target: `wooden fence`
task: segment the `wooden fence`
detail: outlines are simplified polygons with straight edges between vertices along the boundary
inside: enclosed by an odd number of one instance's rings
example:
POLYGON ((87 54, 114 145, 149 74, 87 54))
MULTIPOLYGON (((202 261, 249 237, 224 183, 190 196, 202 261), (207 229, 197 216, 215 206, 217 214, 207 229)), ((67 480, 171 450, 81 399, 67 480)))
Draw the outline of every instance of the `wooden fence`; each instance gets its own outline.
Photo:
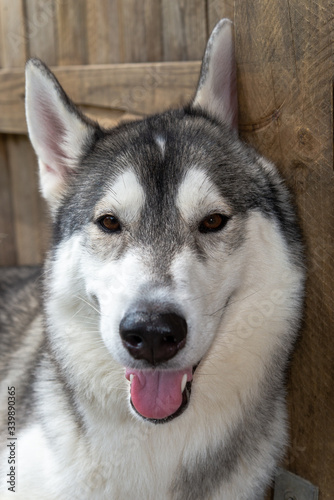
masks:
POLYGON ((0 265, 37 263, 42 261, 48 242, 48 220, 42 214, 45 207, 38 194, 35 156, 25 135, 23 66, 28 57, 37 56, 53 67, 65 89, 84 111, 106 124, 113 124, 124 118, 136 117, 184 102, 194 91, 205 43, 214 24, 222 17, 234 18, 237 55, 241 136, 277 164, 295 195, 306 242, 309 270, 304 324, 294 357, 289 380, 289 405, 291 421, 291 444, 285 462, 287 468, 319 486, 321 500, 332 500, 334 496, 334 293, 334 197, 333 146, 334 0, 235 0, 186 0, 0 0, 0 190, 0 265))

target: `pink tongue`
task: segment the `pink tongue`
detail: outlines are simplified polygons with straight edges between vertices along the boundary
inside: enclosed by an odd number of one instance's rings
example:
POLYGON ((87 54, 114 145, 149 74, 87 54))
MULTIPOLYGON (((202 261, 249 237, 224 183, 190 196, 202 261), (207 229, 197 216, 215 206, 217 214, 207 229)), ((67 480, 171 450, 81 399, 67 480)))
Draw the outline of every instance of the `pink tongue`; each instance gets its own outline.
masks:
POLYGON ((126 378, 130 381, 130 374, 134 375, 131 385, 131 399, 135 408, 142 416, 152 419, 163 419, 175 413, 182 404, 181 382, 185 373, 188 381, 192 380, 192 367, 181 371, 168 372, 170 371, 143 371, 126 368, 126 378))

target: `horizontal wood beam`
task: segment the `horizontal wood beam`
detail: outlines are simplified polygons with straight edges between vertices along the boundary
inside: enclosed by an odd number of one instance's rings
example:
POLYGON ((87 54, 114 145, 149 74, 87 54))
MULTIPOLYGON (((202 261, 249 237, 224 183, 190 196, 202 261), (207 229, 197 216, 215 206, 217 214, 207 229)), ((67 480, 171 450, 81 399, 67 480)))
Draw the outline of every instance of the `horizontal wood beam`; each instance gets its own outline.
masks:
MULTIPOLYGON (((74 102, 86 113, 97 120, 104 126, 113 126, 121 120, 134 118, 161 111, 169 107, 176 107, 186 103, 192 98, 197 84, 201 63, 197 61, 184 62, 150 63, 56 67, 52 69, 61 84, 74 102)), ((27 133, 24 109, 24 71, 19 69, 0 70, 0 133, 27 133)))

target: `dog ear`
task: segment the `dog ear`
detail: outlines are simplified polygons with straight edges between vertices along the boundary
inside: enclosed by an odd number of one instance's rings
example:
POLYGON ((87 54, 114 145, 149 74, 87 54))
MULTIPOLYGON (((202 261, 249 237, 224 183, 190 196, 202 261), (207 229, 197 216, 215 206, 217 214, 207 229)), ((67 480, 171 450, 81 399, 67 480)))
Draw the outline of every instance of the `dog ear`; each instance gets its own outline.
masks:
POLYGON ((222 19, 215 27, 208 42, 202 64, 200 78, 196 94, 192 104, 194 108, 199 107, 226 124, 231 128, 237 130, 238 109, 237 102, 236 69, 233 34, 233 25, 231 21, 227 19, 222 19))
POLYGON ((65 190, 69 176, 75 172, 86 149, 93 140, 98 126, 83 116, 67 96, 51 71, 39 59, 30 59, 26 66, 26 116, 30 140, 38 157, 40 174, 40 184, 42 193, 48 202, 52 212, 56 209, 65 190))

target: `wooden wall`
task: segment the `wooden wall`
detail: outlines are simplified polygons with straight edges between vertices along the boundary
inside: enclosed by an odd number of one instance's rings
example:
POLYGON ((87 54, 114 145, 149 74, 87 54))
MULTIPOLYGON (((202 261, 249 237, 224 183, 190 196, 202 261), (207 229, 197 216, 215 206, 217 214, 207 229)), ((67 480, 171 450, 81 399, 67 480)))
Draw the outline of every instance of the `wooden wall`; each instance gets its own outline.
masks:
POLYGON ((304 325, 293 360, 289 381, 289 406, 291 422, 291 443, 284 466, 320 487, 320 500, 334 500, 334 303, 334 215, 333 134, 334 0, 235 0, 193 0, 4 0, 0 1, 0 146, 0 265, 37 263, 42 261, 48 240, 48 221, 42 214, 45 207, 38 194, 35 157, 27 139, 23 108, 24 94, 23 66, 28 57, 37 56, 56 69, 56 73, 66 90, 83 109, 103 122, 112 124, 130 116, 135 117, 179 103, 190 97, 195 87, 205 43, 214 24, 222 17, 235 18, 241 135, 277 164, 295 195, 306 242, 309 271, 304 325))
POLYGON ((292 441, 286 464, 289 469, 320 487, 320 499, 333 500, 334 496, 334 191, 333 146, 334 4, 331 0, 275 0, 275 2, 256 1, 252 2, 237 1, 235 15, 239 92, 241 109, 240 126, 243 137, 276 162, 295 195, 304 234, 308 263, 308 278, 304 325, 300 341, 295 352, 290 374, 289 399, 292 441))

